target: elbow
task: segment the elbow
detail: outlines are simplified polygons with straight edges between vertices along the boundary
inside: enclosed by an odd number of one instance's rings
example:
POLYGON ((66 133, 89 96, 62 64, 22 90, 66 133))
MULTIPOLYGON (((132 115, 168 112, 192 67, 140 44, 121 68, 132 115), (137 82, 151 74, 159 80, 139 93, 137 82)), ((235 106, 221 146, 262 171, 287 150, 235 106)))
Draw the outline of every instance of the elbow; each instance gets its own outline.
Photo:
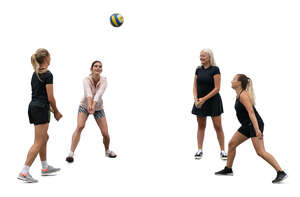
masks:
POLYGON ((220 89, 220 87, 215 87, 215 92, 218 93, 219 93, 220 89))

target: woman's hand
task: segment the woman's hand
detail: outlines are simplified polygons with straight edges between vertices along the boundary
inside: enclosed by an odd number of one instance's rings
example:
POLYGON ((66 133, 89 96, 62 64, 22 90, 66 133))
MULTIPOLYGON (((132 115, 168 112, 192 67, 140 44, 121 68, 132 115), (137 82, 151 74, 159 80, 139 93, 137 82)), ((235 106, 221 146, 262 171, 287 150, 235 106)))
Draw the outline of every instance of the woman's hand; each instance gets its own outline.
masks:
POLYGON ((203 105, 206 101, 203 97, 201 98, 199 98, 199 103, 201 103, 203 105))
POLYGON ((196 108, 201 108, 201 106, 199 104, 199 99, 198 98, 194 98, 194 101, 196 108))
POLYGON ((89 114, 93 114, 92 109, 93 111, 92 106, 92 104, 89 103, 88 106, 88 112, 89 114))
POLYGON ((263 135, 259 129, 256 133, 256 137, 258 137, 258 139, 263 139, 263 135))
POLYGON ((94 114, 95 113, 95 109, 96 103, 95 100, 93 103, 88 105, 88 111, 90 114, 94 114))
POLYGON ((93 105, 91 110, 91 114, 94 114, 95 112, 95 106, 93 105))
POLYGON ((201 99, 200 97, 197 101, 196 103, 195 101, 195 104, 197 108, 201 108, 202 106, 206 101, 203 97, 201 99))
POLYGON ((54 116, 57 121, 58 121, 62 118, 62 114, 58 111, 56 111, 55 113, 54 111, 54 116))

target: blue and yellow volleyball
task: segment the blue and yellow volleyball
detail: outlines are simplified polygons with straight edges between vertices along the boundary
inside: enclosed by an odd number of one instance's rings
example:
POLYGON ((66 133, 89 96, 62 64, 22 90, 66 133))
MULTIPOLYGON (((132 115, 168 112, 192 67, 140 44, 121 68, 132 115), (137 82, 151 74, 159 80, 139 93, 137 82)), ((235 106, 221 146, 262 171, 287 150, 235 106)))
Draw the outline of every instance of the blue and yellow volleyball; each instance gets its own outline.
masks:
POLYGON ((123 16, 118 13, 114 13, 116 14, 112 14, 110 17, 110 21, 112 25, 112 26, 117 27, 119 27, 123 24, 124 20, 123 16))

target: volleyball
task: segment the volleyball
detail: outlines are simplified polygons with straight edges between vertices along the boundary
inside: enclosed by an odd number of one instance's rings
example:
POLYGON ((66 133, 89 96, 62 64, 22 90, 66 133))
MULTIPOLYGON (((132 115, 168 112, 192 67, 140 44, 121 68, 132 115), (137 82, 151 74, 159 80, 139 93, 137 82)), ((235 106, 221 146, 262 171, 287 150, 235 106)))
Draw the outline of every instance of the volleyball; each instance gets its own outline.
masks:
POLYGON ((110 17, 110 21, 112 26, 117 27, 119 27, 123 24, 124 20, 123 16, 118 13, 114 13, 116 14, 112 14, 110 17))

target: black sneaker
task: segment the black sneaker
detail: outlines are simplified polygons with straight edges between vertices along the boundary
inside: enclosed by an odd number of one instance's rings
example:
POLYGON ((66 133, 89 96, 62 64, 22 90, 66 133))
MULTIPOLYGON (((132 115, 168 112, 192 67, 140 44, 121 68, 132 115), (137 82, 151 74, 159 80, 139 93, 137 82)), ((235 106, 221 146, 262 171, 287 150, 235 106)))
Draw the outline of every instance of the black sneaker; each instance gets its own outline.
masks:
POLYGON ((202 151, 198 151, 195 155, 195 159, 199 160, 200 159, 202 158, 203 154, 203 152, 202 151))
POLYGON ((74 160, 74 158, 69 156, 66 158, 66 160, 67 162, 72 163, 74 160))
POLYGON ((277 177, 271 182, 273 183, 279 183, 287 178, 289 176, 283 171, 278 171, 277 173, 277 177))
POLYGON ((220 158, 223 160, 227 160, 227 156, 226 152, 221 152, 220 154, 220 158))
POLYGON ((229 168, 225 167, 223 170, 216 172, 215 171, 215 175, 222 175, 229 176, 233 176, 233 172, 231 168, 229 168))

